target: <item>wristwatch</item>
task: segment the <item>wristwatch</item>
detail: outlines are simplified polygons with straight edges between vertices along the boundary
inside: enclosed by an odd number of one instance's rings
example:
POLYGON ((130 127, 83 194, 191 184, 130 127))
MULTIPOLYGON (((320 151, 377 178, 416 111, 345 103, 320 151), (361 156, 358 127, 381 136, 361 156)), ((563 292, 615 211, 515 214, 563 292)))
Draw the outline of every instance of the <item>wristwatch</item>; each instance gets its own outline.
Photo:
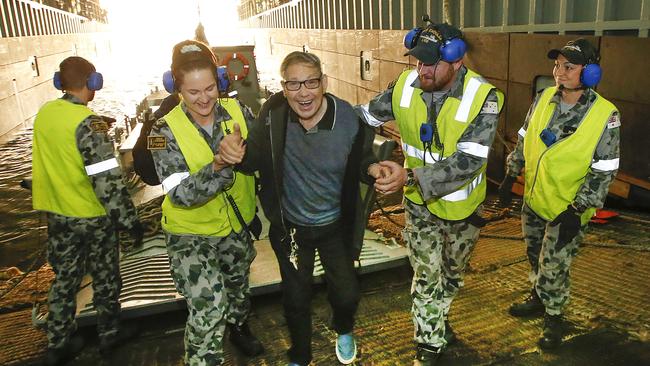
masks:
POLYGON ((576 204, 576 202, 574 202, 569 205, 576 211, 576 213, 579 215, 583 214, 586 210, 586 208, 580 205, 576 204))
POLYGON ((417 183, 413 170, 409 168, 406 168, 407 175, 407 179, 405 185, 405 186, 410 187, 414 187, 417 183))

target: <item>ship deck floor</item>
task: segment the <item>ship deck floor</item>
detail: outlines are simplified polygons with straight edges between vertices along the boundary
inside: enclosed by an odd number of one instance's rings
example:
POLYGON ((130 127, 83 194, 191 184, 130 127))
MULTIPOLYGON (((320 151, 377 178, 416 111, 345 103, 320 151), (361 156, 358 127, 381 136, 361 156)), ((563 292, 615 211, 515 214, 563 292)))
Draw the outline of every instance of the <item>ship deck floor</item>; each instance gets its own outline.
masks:
MULTIPOLYGON (((536 344, 542 324, 541 318, 520 319, 509 316, 507 310, 511 303, 524 297, 529 290, 527 261, 518 216, 511 215, 487 225, 473 253, 463 288, 452 306, 450 320, 460 342, 449 347, 438 363, 446 365, 650 365, 650 247, 648 217, 625 214, 605 225, 592 227, 572 267, 572 298, 565 314, 567 322, 563 346, 552 352, 541 351, 536 344)), ((410 268, 403 260, 399 266, 361 275, 362 296, 355 329, 360 352, 356 365, 410 365, 414 356, 413 329, 410 313, 410 268)), ((81 328, 89 334, 90 344, 70 365, 182 365, 185 309, 136 318, 142 330, 140 337, 121 347, 111 360, 102 360, 99 355, 93 327, 81 328)), ((257 358, 245 359, 225 340, 226 365, 286 365, 285 352, 290 342, 283 315, 279 291, 254 295, 250 326, 266 347, 266 352, 257 358)), ((46 342, 43 331, 31 327, 29 309, 0 314, 0 365, 28 365, 37 362, 43 354, 46 342)), ((328 328, 329 313, 325 285, 316 283, 313 304, 313 365, 338 365, 334 351, 335 332, 328 328)))

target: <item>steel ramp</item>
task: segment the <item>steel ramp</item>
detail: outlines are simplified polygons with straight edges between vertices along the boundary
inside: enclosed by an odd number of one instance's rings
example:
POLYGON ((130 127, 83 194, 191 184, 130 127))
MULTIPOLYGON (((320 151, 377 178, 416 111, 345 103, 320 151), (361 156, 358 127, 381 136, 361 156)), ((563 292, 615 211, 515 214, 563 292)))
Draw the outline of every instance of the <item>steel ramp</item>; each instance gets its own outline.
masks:
MULTIPOLYGON (((185 300, 176 290, 170 274, 169 263, 163 234, 147 239, 142 249, 124 255, 121 259, 120 269, 123 283, 120 300, 123 318, 132 318, 181 309, 186 306, 185 300)), ((356 238, 364 238, 358 264, 360 273, 368 273, 394 267, 408 263, 406 249, 393 242, 386 243, 381 236, 366 229, 369 214, 375 200, 376 191, 362 182, 357 203, 357 217, 355 218, 354 241, 358 242, 356 238)), ((281 279, 276 259, 269 241, 266 239, 254 242, 258 254, 251 266, 250 286, 252 296, 279 291, 281 279)), ((94 323, 96 315, 92 302, 92 289, 90 277, 86 276, 77 297, 77 319, 80 326, 94 323)), ((396 147, 396 142, 376 135, 373 147, 379 160, 386 160, 396 147)), ((147 202, 164 194, 160 186, 146 186, 132 195, 135 202, 147 202)), ((323 269, 318 254, 315 259, 314 274, 314 283, 323 282, 323 269)), ((268 233, 269 222, 262 215, 263 233, 268 233)))
MULTIPOLYGON (((170 274, 169 261, 163 237, 159 236, 146 243, 144 248, 122 259, 120 268, 123 284, 120 296, 123 318, 134 318, 186 308, 185 299, 177 292, 170 274)), ((406 248, 391 243, 387 245, 381 237, 366 229, 360 260, 360 273, 369 273, 408 264, 406 248)), ((258 254, 251 267, 250 285, 253 296, 280 291, 281 280, 276 258, 267 238, 254 243, 258 254)), ((77 320, 80 326, 90 325, 96 322, 96 314, 92 302, 92 287, 88 276, 77 296, 77 320)), ((323 269, 317 254, 314 271, 314 283, 324 282, 323 269)))

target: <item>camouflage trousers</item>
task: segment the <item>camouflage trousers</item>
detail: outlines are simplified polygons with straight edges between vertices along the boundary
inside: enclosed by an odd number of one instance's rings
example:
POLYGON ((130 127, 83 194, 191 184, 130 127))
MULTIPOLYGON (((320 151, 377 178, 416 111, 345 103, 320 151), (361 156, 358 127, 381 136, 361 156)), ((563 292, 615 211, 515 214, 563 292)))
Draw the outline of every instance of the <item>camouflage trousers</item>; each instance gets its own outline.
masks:
POLYGON ((444 338, 445 327, 444 323, 454 298, 463 284, 463 273, 478 238, 480 229, 464 221, 449 221, 441 219, 431 214, 423 207, 414 205, 407 200, 405 204, 406 210, 406 225, 403 231, 403 235, 409 248, 409 259, 414 272, 411 290, 411 295, 413 300, 412 309, 415 331, 415 342, 431 345, 440 348, 446 345, 444 338))
POLYGON ((212 237, 166 234, 167 248, 170 259, 170 269, 177 290, 186 300, 189 314, 187 320, 184 339, 185 351, 185 365, 220 365, 224 362, 222 341, 227 323, 241 325, 246 321, 250 308, 250 295, 249 282, 250 266, 257 253, 247 232, 240 234, 232 233, 226 237, 212 237))
POLYGON ((48 294, 48 305, 47 328, 48 348, 53 349, 63 347, 77 328, 75 320, 76 306, 76 295, 83 277, 87 272, 92 276, 93 302, 98 318, 98 334, 101 341, 108 341, 117 335, 120 311, 119 296, 121 288, 121 279, 119 271, 119 254, 117 236, 112 223, 107 216, 92 218, 74 218, 48 213, 48 236, 47 259, 56 275, 48 294))
POLYGON ((529 278, 545 306, 547 313, 551 315, 559 315, 569 299, 570 285, 570 267, 573 259, 577 255, 579 246, 583 239, 588 225, 583 226, 576 237, 570 242, 563 245, 558 245, 559 225, 551 226, 549 222, 540 217, 524 204, 522 210, 522 228, 527 249, 527 255, 531 268, 529 278))

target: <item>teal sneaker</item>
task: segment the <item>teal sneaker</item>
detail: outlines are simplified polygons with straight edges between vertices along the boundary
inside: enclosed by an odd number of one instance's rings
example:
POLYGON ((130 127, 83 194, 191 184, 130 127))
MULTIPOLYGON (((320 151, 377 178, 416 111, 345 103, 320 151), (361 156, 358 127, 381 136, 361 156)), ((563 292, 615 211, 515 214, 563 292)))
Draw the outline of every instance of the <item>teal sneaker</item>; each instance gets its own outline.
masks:
POLYGON ((336 341, 336 354, 339 362, 345 365, 351 364, 355 361, 357 353, 357 348, 356 343, 354 337, 352 333, 345 334, 339 335, 336 341))

